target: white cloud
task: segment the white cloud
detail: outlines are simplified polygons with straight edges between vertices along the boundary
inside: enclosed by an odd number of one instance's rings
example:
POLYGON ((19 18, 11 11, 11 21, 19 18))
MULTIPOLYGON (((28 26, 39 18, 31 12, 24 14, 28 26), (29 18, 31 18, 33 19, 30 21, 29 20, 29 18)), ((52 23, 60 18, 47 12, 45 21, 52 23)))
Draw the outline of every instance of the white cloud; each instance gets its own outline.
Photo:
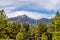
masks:
POLYGON ((23 11, 18 11, 16 12, 15 12, 7 14, 8 18, 16 17, 17 16, 26 14, 28 17, 35 19, 46 18, 51 18, 52 16, 53 15, 49 15, 40 13, 33 12, 23 11))
POLYGON ((5 13, 7 14, 13 11, 11 10, 15 10, 16 7, 3 7, 5 8, 0 8, 0 9, 4 9, 5 13))
MULTIPOLYGON (((39 0, 37 1, 37 0, 35 2, 38 5, 39 8, 46 9, 46 10, 57 10, 58 9, 58 5, 59 5, 59 7, 60 7, 60 0, 39 0)), ((60 8, 59 8, 60 9, 60 8)))
POLYGON ((0 6, 7 6, 12 5, 16 7, 28 4, 32 7, 32 4, 31 6, 30 3, 33 3, 37 5, 35 7, 34 5, 33 8, 40 9, 40 8, 48 10, 55 10, 60 9, 60 0, 1 0, 0 2, 0 6))
MULTIPOLYGON (((32 8, 40 9, 40 8, 48 10, 56 10, 60 9, 60 0, 19 0, 22 1, 30 3, 35 3, 37 5, 32 8)), ((30 4, 29 3, 29 5, 30 5, 30 4)))
POLYGON ((13 9, 14 11, 17 7, 21 7, 25 5, 26 6, 28 6, 32 8, 33 9, 38 10, 42 9, 45 10, 43 9, 50 11, 52 10, 57 11, 59 8, 60 10, 60 0, 0 0, 0 9, 3 9, 4 9, 8 17, 14 17, 20 15, 25 14, 32 18, 37 19, 44 17, 45 18, 49 18, 53 17, 54 14, 49 15, 41 13, 34 12, 22 11, 12 12, 13 9), (35 5, 32 5, 33 4, 35 5), (1 8, 1 7, 2 7, 3 8, 1 8))
POLYGON ((12 2, 8 1, 3 1, 1 0, 0 2, 0 6, 8 6, 14 4, 12 2))

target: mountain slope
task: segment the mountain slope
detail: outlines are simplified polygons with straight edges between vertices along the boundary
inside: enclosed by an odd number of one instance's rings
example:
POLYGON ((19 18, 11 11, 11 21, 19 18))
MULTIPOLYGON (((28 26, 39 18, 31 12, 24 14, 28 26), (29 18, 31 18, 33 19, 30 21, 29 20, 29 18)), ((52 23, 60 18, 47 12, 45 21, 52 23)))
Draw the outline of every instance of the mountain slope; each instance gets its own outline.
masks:
POLYGON ((10 21, 18 21, 22 23, 27 22, 31 24, 36 24, 36 20, 33 19, 28 17, 29 16, 23 15, 19 15, 19 16, 7 19, 10 21))
POLYGON ((52 21, 46 18, 42 18, 37 21, 38 23, 43 22, 47 24, 50 24, 51 22, 52 21))
POLYGON ((26 15, 19 15, 19 16, 7 19, 10 21, 19 21, 21 23, 27 22, 33 25, 40 24, 38 23, 43 22, 47 24, 51 23, 51 20, 47 19, 48 18, 43 18, 36 20, 31 18, 26 15))

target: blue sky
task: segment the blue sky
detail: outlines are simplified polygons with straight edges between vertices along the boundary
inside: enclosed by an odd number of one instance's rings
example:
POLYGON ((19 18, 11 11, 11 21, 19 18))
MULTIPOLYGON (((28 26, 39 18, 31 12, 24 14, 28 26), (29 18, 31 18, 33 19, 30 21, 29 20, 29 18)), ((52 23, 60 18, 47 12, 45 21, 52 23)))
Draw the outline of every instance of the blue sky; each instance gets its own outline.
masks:
POLYGON ((50 18, 54 17, 56 12, 59 11, 60 11, 60 1, 58 0, 0 0, 0 9, 4 9, 5 10, 5 14, 10 18, 12 17, 16 17, 16 16, 25 14, 30 17, 34 19, 46 18, 50 18))

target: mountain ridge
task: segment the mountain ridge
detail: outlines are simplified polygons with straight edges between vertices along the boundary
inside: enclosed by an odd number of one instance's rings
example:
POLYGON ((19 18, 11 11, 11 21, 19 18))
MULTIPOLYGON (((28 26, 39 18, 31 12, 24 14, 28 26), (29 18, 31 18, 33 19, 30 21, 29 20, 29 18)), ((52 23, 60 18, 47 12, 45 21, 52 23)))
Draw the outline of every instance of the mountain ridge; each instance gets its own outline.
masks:
POLYGON ((36 25, 40 23, 41 22, 45 22, 43 23, 50 24, 51 22, 51 20, 46 18, 36 19, 31 18, 24 14, 25 15, 21 15, 11 18, 7 19, 10 21, 19 21, 21 23, 27 22, 33 25, 36 25))

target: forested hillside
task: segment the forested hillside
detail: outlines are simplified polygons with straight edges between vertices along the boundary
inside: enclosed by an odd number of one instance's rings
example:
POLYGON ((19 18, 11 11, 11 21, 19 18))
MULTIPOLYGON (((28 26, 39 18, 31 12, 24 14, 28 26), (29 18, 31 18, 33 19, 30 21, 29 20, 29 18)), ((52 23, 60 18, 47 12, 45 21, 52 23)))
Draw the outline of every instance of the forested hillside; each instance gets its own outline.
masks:
POLYGON ((5 14, 4 10, 0 10, 0 38, 1 40, 5 39, 10 40, 8 39, 19 40, 60 40, 60 13, 58 12, 57 12, 55 17, 50 19, 52 20, 52 23, 47 25, 48 24, 43 23, 39 23, 38 25, 30 27, 29 23, 25 23, 21 24, 20 22, 15 22, 17 21, 12 22, 8 21, 8 18, 5 14))

